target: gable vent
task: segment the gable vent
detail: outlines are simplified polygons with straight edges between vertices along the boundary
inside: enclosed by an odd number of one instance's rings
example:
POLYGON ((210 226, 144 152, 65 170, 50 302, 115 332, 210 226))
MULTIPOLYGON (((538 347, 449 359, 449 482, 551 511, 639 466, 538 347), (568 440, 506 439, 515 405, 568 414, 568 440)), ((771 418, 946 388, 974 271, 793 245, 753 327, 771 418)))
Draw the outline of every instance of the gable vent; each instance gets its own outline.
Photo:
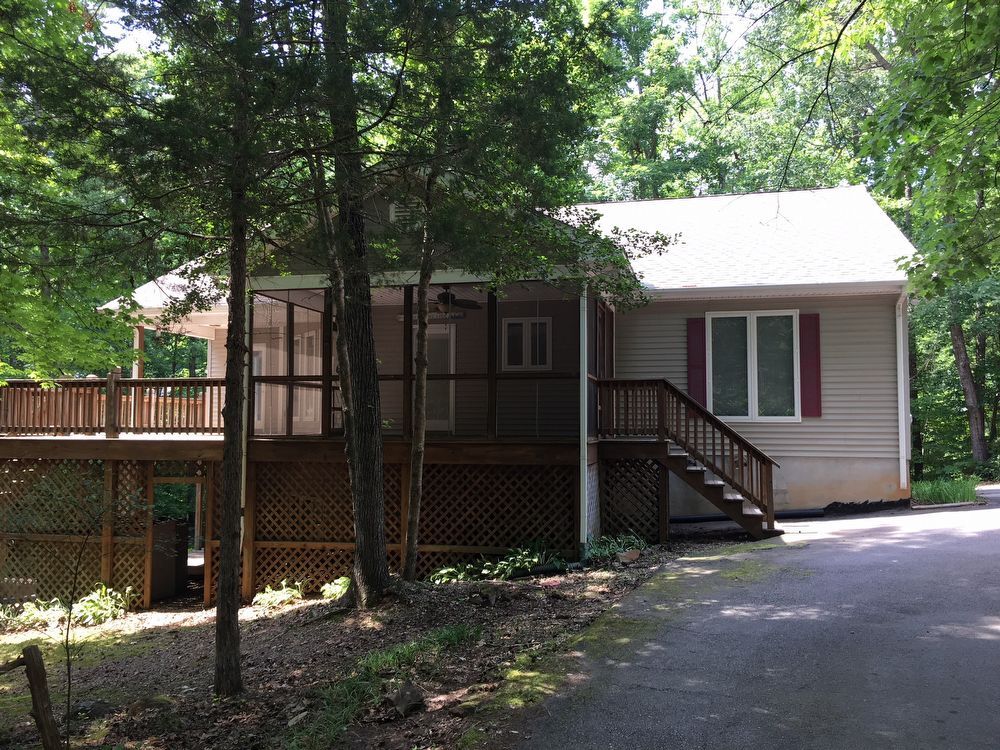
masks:
POLYGON ((406 226, 411 226, 416 225, 420 218, 421 214, 422 205, 419 199, 413 198, 405 201, 399 201, 391 203, 389 207, 389 222, 406 226))

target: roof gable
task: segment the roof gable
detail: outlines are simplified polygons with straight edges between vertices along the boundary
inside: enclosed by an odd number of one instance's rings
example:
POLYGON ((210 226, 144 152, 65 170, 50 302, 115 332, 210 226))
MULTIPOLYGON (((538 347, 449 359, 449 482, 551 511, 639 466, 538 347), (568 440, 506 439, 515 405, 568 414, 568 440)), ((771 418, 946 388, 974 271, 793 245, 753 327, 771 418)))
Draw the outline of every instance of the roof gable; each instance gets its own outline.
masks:
POLYGON ((607 232, 616 226, 679 236, 666 254, 635 259, 632 264, 647 290, 667 292, 671 290, 779 286, 888 283, 895 288, 904 286, 906 278, 897 261, 912 256, 914 248, 862 185, 824 189, 642 201, 583 204, 601 214, 600 228, 607 232))

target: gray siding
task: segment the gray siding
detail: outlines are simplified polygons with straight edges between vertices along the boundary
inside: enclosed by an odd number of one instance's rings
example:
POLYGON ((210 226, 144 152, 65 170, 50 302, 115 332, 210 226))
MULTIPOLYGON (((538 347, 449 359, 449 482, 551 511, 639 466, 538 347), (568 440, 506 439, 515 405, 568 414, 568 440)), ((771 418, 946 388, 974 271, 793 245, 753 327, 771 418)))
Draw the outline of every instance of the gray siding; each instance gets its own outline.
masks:
POLYGON ((806 418, 799 423, 769 423, 735 422, 733 426, 780 462, 782 457, 822 457, 899 458, 895 334, 895 296, 841 298, 812 298, 754 301, 740 300, 704 302, 656 302, 626 315, 616 316, 616 376, 623 378, 665 377, 681 388, 687 389, 686 318, 703 316, 706 311, 782 309, 797 309, 802 313, 820 314, 822 397, 822 418, 806 418))

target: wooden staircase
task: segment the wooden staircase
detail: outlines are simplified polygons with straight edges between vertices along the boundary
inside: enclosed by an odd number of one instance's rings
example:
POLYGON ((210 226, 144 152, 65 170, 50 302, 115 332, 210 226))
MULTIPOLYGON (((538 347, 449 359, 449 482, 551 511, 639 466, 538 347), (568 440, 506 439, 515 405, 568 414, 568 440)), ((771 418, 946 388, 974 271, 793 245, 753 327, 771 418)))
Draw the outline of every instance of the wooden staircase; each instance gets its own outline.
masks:
POLYGON ((760 449, 681 390, 665 379, 647 380, 598 379, 598 420, 599 456, 607 460, 642 458, 653 459, 691 487, 754 537, 760 539, 781 534, 774 521, 773 468, 779 465, 760 449))

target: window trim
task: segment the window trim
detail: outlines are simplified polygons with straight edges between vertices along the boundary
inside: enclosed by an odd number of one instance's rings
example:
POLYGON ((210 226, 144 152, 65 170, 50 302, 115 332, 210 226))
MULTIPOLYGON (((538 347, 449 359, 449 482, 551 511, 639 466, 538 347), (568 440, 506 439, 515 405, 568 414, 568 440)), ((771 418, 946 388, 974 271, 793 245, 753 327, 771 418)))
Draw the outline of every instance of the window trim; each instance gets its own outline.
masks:
POLYGON ((802 422, 799 326, 799 309, 784 309, 782 310, 762 310, 706 312, 705 316, 706 358, 706 397, 708 410, 714 413, 713 396, 712 321, 716 318, 739 317, 747 319, 747 366, 749 415, 716 415, 728 422, 783 423, 798 423, 802 422), (792 317, 793 357, 793 368, 794 380, 793 391, 795 412, 793 416, 759 416, 758 360, 757 355, 757 331, 756 320, 760 317, 782 317, 788 316, 792 317))
POLYGON ((529 317, 513 317, 503 318, 501 322, 501 346, 502 350, 501 363, 502 371, 507 372, 536 371, 551 371, 553 358, 552 345, 552 317, 531 316, 529 317), (531 347, 530 342, 531 338, 527 327, 532 323, 546 323, 546 343, 547 363, 543 365, 530 365, 530 359, 531 347), (524 327, 524 333, 522 339, 522 365, 511 365, 508 361, 508 326, 513 323, 521 323, 524 327))

